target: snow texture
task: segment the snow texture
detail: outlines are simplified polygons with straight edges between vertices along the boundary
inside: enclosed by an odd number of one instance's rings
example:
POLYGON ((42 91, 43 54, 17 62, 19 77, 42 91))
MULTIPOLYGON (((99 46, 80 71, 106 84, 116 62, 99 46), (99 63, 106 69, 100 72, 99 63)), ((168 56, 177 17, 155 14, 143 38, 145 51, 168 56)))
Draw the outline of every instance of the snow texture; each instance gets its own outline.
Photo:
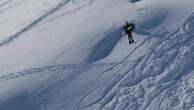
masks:
POLYGON ((172 0, 0 0, 0 72, 0 110, 194 110, 194 13, 193 0, 186 0, 182 1, 172 0), (137 24, 133 34, 136 43, 128 44, 127 36, 122 33, 122 26, 126 20, 133 21, 137 24))

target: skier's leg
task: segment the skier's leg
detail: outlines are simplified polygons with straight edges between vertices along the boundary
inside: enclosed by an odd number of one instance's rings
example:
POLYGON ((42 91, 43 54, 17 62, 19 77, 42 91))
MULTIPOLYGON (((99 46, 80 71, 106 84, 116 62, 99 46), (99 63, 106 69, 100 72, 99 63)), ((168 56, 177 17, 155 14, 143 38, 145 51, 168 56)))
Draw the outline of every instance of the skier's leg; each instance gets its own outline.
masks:
POLYGON ((130 39, 129 42, 130 45, 132 43, 130 39))
POLYGON ((129 39, 130 43, 128 44, 132 44, 134 41, 133 40, 132 33, 129 33, 129 39))
POLYGON ((131 36, 130 39, 131 43, 133 43, 134 42, 131 36))
POLYGON ((132 34, 132 31, 130 34, 130 38, 132 43, 134 42, 132 34))
POLYGON ((128 35, 128 40, 130 45, 132 43, 131 40, 130 35, 128 35))
POLYGON ((134 41, 134 40, 132 36, 131 37, 132 44, 134 41))

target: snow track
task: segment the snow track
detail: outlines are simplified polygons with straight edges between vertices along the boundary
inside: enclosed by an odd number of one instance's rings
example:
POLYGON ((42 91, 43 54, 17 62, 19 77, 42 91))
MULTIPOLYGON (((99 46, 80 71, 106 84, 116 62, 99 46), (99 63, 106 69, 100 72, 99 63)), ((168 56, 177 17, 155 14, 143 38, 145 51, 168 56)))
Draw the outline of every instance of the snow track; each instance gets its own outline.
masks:
MULTIPOLYGON (((27 31, 28 30, 32 29, 34 25, 35 25, 40 22, 47 17, 55 12, 69 2, 71 0, 66 0, 60 3, 54 8, 50 10, 38 18, 28 25, 22 29, 18 32, 13 35, 8 37, 2 41, 1 40, 0 46, 5 45, 3 44, 8 44, 9 43, 18 37, 23 33, 27 31)), ((12 5, 14 6, 17 4, 12 5)))

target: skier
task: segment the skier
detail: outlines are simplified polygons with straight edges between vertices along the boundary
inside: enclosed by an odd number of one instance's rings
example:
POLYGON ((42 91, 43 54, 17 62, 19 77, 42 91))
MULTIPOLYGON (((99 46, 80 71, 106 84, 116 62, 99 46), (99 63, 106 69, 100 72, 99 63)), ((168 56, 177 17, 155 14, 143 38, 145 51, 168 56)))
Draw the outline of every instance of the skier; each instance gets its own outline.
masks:
POLYGON ((132 30, 136 27, 135 26, 134 24, 127 21, 126 22, 126 23, 123 27, 124 32, 128 35, 129 44, 132 44, 134 42, 132 34, 132 30))

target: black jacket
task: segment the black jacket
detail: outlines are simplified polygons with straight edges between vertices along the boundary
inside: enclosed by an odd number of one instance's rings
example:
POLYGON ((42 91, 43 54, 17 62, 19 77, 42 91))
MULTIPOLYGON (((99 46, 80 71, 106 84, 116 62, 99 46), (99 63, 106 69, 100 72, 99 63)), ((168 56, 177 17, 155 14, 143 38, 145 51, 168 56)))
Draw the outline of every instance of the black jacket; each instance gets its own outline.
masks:
POLYGON ((123 26, 123 30, 124 30, 126 34, 131 34, 132 30, 135 28, 134 24, 130 23, 126 23, 126 24, 127 25, 123 26))

